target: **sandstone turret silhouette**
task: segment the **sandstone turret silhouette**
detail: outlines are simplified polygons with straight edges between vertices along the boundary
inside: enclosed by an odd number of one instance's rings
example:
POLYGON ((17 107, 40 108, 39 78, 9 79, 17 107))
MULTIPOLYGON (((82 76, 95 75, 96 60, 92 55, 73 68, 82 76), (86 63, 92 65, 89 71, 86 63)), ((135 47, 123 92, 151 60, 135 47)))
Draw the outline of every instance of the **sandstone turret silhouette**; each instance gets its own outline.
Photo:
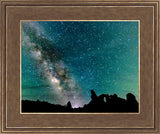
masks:
POLYGON ((91 97, 92 101, 97 101, 97 96, 95 92, 93 91, 95 90, 91 90, 91 97))
POLYGON ((129 93, 127 95, 127 105, 129 113, 131 111, 132 111, 136 112, 135 108, 136 110, 138 106, 138 101, 137 103, 135 96, 133 94, 129 93))
POLYGON ((72 108, 72 106, 70 100, 67 104, 67 107, 65 107, 69 110, 73 109, 72 108))

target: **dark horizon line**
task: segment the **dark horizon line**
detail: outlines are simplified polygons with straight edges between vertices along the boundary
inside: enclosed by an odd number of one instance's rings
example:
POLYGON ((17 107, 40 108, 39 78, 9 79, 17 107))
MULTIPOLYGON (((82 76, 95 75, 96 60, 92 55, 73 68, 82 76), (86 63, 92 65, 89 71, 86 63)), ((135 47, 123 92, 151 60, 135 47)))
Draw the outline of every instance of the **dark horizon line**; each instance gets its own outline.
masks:
MULTIPOLYGON (((21 99, 21 101, 32 101, 37 102, 35 101, 50 103, 48 104, 60 105, 61 105, 61 104, 49 102, 49 101, 39 99, 33 100, 35 99, 21 99)), ((126 99, 126 98, 119 97, 119 98, 127 100, 126 99)), ((65 104, 61 106, 66 106, 67 105, 67 101, 66 104, 65 104)), ((115 94, 110 94, 113 96, 115 94)), ((137 99, 135 100, 138 102, 139 102, 137 99)), ((84 103, 83 107, 85 105, 84 103)), ((116 93, 116 95, 117 95, 117 94, 116 93)), ((27 96, 28 96, 28 95, 27 94, 27 96)), ((90 100, 91 100, 91 99, 90 98, 90 100)), ((70 102, 71 102, 71 101, 70 100, 70 102)))
POLYGON ((91 100, 88 104, 84 104, 83 107, 73 108, 71 103, 69 100, 68 103, 66 105, 54 104, 44 101, 38 101, 40 100, 34 101, 26 100, 22 100, 22 112, 138 112, 139 110, 139 104, 136 99, 134 95, 130 93, 127 94, 127 99, 125 99, 118 97, 115 93, 114 95, 102 94, 98 96, 96 94, 93 89, 92 91, 91 89, 91 100))

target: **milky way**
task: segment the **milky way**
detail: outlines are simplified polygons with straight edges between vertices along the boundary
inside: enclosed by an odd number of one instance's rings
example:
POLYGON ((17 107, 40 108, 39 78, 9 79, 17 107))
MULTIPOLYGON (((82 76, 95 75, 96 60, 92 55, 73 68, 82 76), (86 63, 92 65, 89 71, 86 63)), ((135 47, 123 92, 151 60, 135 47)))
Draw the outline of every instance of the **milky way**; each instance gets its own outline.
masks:
POLYGON ((44 77, 50 82, 50 85, 51 87, 52 85, 54 94, 58 97, 55 98, 59 100, 58 103, 60 104, 64 104, 69 101, 71 101, 74 108, 75 107, 82 106, 82 105, 84 101, 81 97, 79 92, 80 86, 79 88, 77 83, 76 85, 74 78, 70 75, 70 73, 61 59, 57 51, 47 45, 51 45, 49 41, 45 38, 41 32, 43 33, 38 25, 33 25, 32 23, 28 22, 24 22, 22 28, 22 33, 23 41, 25 41, 21 44, 26 45, 23 47, 27 47, 28 50, 33 59, 37 61, 44 77), (34 35, 38 40, 41 40, 41 43, 43 42, 44 44, 38 44, 37 42, 32 39, 34 35), (26 35, 28 31, 29 31, 31 35, 29 36, 26 35))
POLYGON ((94 89, 98 94, 107 93, 111 94, 116 93, 122 97, 124 97, 126 93, 130 92, 136 95, 137 100, 139 91, 138 88, 139 84, 138 83, 138 22, 51 22, 32 22, 24 21, 21 25, 21 34, 22 56, 22 99, 27 99, 34 100, 39 99, 53 103, 65 105, 69 101, 71 101, 73 107, 77 107, 82 106, 90 100, 90 90, 94 89))

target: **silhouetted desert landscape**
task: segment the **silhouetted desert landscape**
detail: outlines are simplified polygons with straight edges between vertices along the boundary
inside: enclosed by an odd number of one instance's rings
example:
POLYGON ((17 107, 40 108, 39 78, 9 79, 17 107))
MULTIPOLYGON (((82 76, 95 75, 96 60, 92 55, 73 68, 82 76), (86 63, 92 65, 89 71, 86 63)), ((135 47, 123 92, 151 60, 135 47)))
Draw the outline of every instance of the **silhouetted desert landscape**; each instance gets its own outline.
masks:
POLYGON ((110 112, 114 113, 125 112, 138 112, 139 110, 139 104, 136 99, 134 95, 130 93, 127 94, 125 99, 118 97, 115 93, 114 95, 102 94, 98 96, 96 94, 93 89, 92 91, 91 89, 91 101, 87 104, 86 104, 82 107, 77 108, 73 108, 71 103, 70 101, 65 105, 64 106, 57 104, 53 104, 43 101, 38 101, 40 100, 34 101, 26 100, 22 100, 22 112, 28 112, 26 113, 34 112, 38 113, 39 112, 43 113, 45 112, 49 113, 47 112, 110 112))

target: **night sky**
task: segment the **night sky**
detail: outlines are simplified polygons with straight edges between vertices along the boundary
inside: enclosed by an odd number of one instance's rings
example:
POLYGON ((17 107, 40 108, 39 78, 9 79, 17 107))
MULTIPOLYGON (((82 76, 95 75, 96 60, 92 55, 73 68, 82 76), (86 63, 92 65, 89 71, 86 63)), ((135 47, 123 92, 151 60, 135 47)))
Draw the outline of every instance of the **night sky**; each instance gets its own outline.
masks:
POLYGON ((138 30, 139 25, 137 21, 98 21, 50 21, 21 21, 21 54, 22 94, 22 100, 35 100, 46 101, 51 103, 64 105, 70 100, 73 107, 77 107, 82 106, 90 101, 90 90, 93 88, 97 95, 104 94, 116 94, 121 97, 126 98, 126 94, 130 92, 135 95, 137 100, 139 99, 139 74, 138 65, 139 67, 138 58, 138 30))

